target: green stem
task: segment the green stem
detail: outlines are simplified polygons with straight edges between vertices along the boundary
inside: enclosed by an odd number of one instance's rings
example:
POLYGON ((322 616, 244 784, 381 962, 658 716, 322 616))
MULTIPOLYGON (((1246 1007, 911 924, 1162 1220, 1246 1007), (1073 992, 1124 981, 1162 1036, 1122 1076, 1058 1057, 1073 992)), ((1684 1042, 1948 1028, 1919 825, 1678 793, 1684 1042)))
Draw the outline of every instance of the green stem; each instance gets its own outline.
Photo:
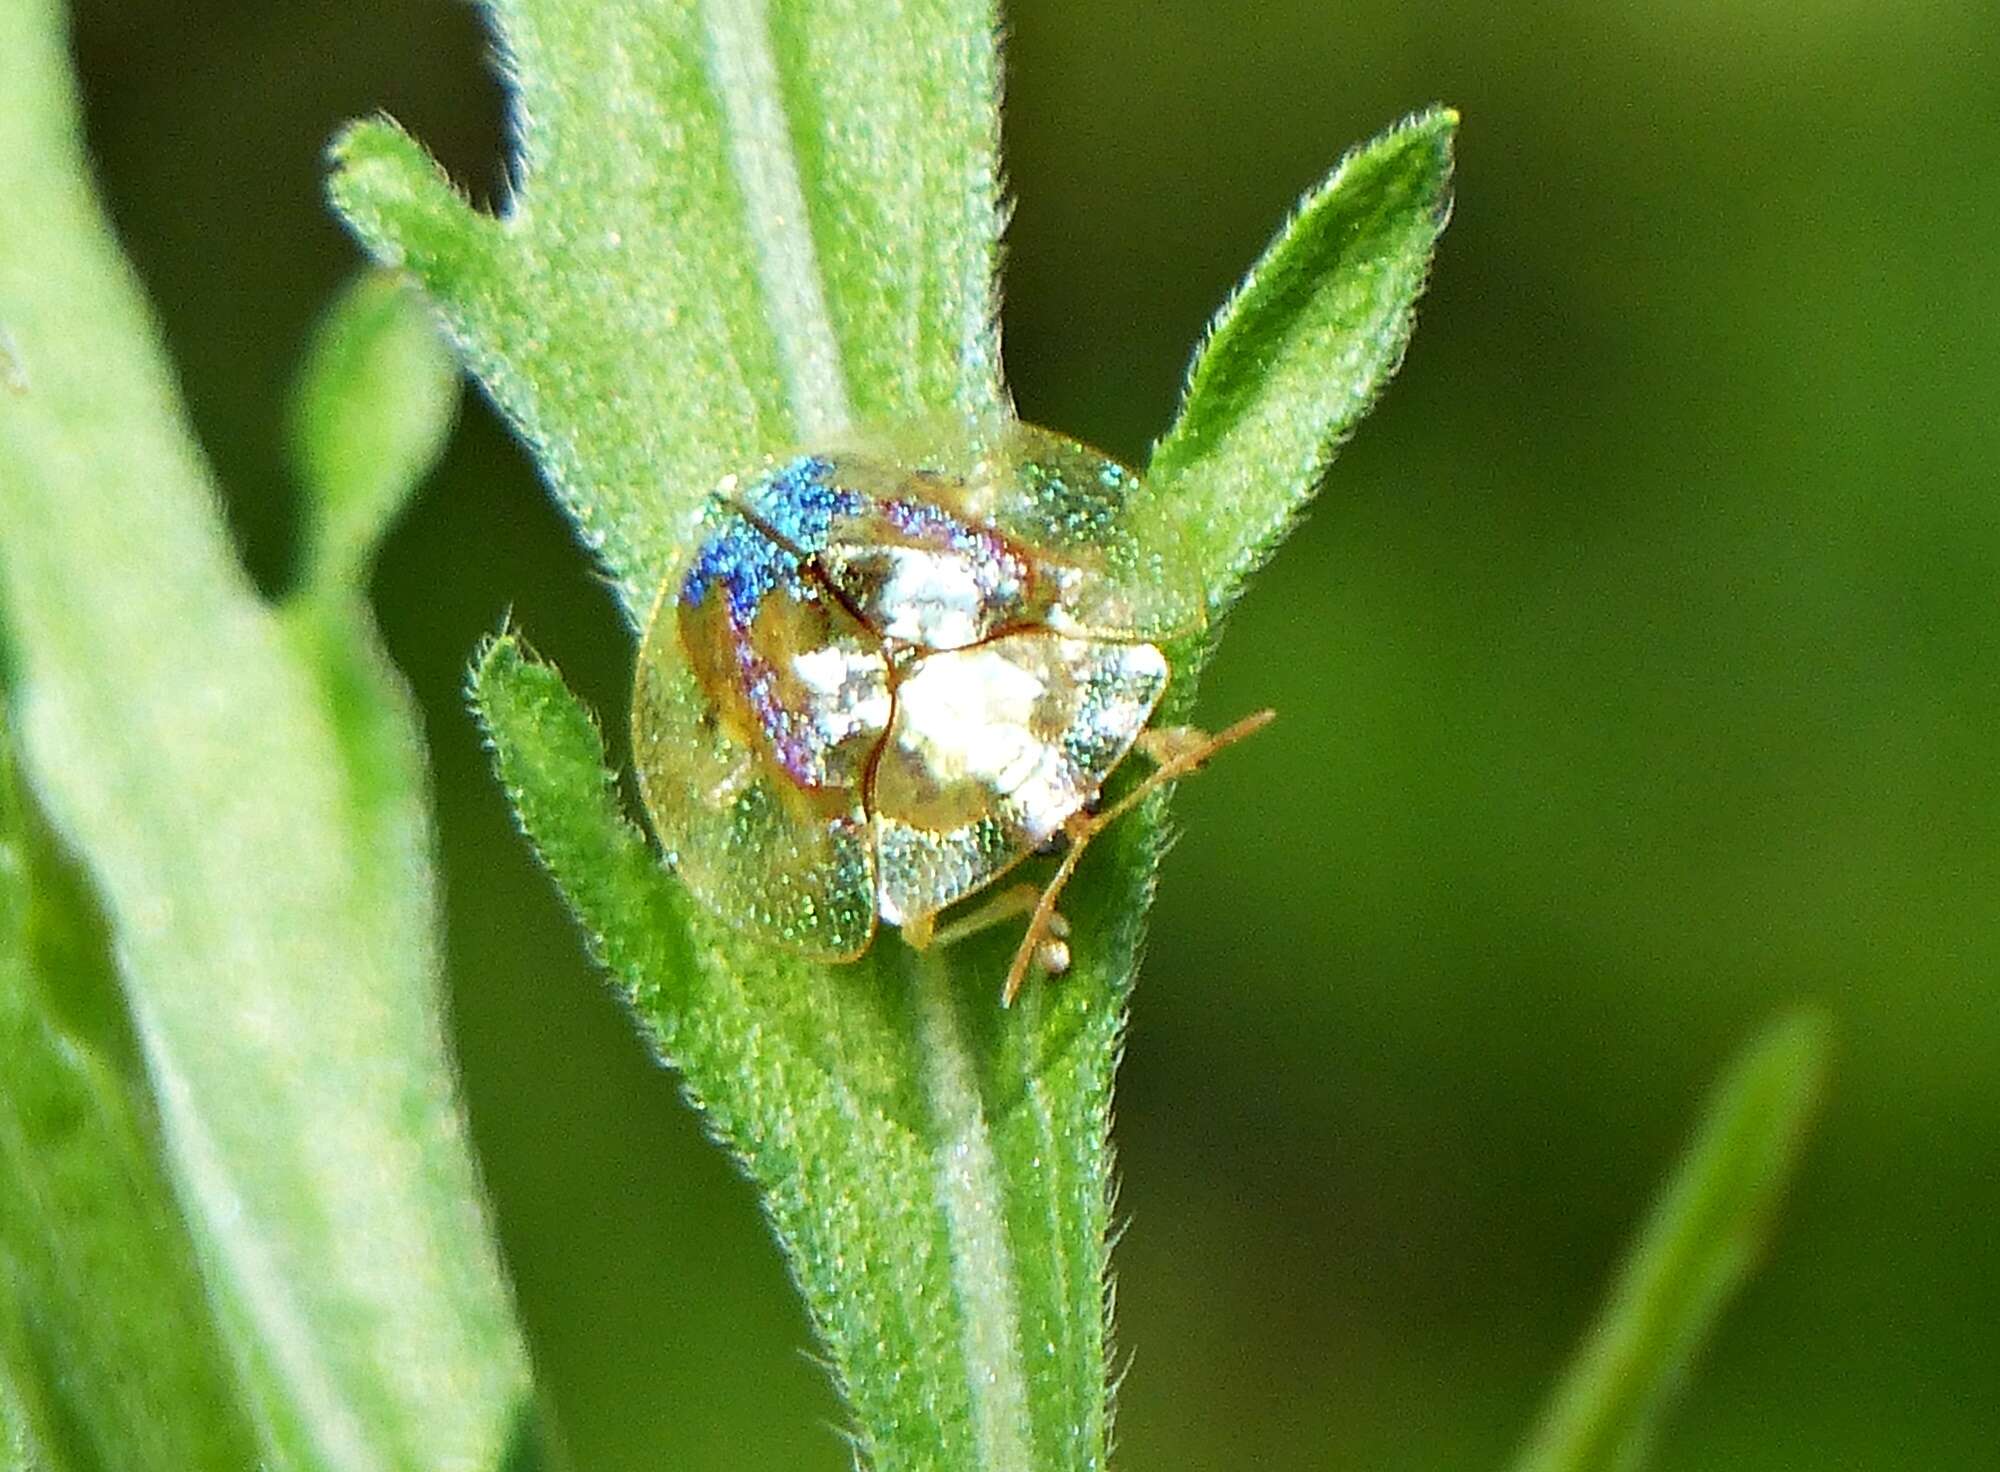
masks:
POLYGON ((953 978, 941 948, 908 953, 925 1092, 932 1111, 938 1193, 949 1244, 951 1280, 964 1315, 963 1342, 965 1370, 982 1472, 1025 1472, 1034 1465, 1028 1439, 1028 1399, 1015 1272, 1003 1206, 1003 1183, 971 1057, 956 1018, 953 978))
POLYGON ((772 50, 765 0, 707 0, 704 6, 713 81, 728 120, 728 144, 743 197, 745 223, 756 252, 758 274, 799 437, 811 445, 845 433, 851 418, 846 383, 782 97, 780 79, 772 50))
MULTIPOLYGON (((1003 1183, 972 1058, 956 1018, 953 979, 941 948, 912 956, 908 965, 925 1093, 932 1111, 937 1191, 948 1244, 951 1282, 962 1312, 964 1371, 982 1472, 1026 1472, 1033 1466, 1027 1380, 1021 1349, 1020 1307, 1004 1209, 1003 1183)), ((780 91, 764 0, 709 0, 705 7, 713 79, 730 121, 729 140, 766 304, 798 433, 810 444, 844 433, 851 419, 846 383, 780 91)))

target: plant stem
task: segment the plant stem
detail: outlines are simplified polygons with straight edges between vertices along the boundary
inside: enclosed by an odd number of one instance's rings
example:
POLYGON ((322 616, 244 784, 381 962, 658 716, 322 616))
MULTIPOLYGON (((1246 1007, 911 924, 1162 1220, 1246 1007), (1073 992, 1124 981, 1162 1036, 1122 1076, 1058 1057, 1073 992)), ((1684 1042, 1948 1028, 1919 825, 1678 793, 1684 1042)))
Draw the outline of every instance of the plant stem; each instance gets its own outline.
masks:
POLYGON ((744 197, 744 216, 757 255, 757 269, 800 439, 811 445, 845 433, 851 418, 845 379, 773 56, 765 0, 705 0, 712 78, 728 119, 729 148, 744 197))
POLYGON ((1028 1404, 1014 1267, 1002 1202, 1002 1180, 971 1058, 956 1018, 952 976, 941 947, 907 952, 926 1093, 932 1112, 938 1191, 949 1242, 951 1279, 964 1316, 963 1348, 968 1389, 983 1472, 1026 1472, 1033 1464, 1028 1438, 1028 1404))

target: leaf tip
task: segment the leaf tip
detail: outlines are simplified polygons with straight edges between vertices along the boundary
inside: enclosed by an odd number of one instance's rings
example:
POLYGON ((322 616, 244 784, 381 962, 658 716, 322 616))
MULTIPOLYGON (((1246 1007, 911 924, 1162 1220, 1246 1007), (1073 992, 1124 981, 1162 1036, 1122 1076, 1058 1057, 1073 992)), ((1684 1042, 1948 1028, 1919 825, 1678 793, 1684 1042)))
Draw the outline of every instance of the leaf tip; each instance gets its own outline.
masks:
POLYGON ((481 638, 474 648, 465 678, 465 692, 470 703, 476 711, 484 707, 491 691, 512 681, 525 667, 541 663, 515 624, 510 610, 503 618, 499 627, 481 638))
POLYGON ((335 210, 376 260, 385 266, 410 269, 434 292, 468 259, 484 250, 484 237, 495 222, 475 210, 419 142, 387 116, 379 115, 347 123, 328 144, 328 196, 335 210))
POLYGON ((1405 187, 1415 193, 1428 193, 1435 234, 1441 231, 1450 214, 1457 134, 1462 115, 1454 107, 1435 103, 1410 114, 1352 155, 1342 168, 1365 159, 1382 162, 1406 176, 1405 187))
POLYGON ((1707 1221, 1712 1231, 1735 1240, 1747 1265, 1761 1255, 1797 1169, 1826 1092, 1833 1049, 1834 1025, 1824 1008, 1801 1004, 1778 1014, 1745 1044, 1710 1092, 1703 1119, 1682 1166, 1679 1196, 1684 1210, 1707 1221))
POLYGON ((1438 103, 1418 110, 1410 115, 1405 124, 1408 128, 1437 136, 1449 146, 1462 120, 1461 112, 1454 106, 1438 103))
POLYGON ((1722 1092, 1730 1097, 1756 1093, 1768 1100, 1766 1114, 1774 1123, 1773 1133, 1788 1154, 1811 1123, 1824 1096, 1836 1047, 1836 1029, 1830 1012, 1815 1003, 1797 1004, 1773 1018, 1743 1050, 1722 1092))
POLYGON ((1194 542, 1216 548, 1210 604, 1218 609, 1233 599, 1318 486, 1334 453, 1400 366, 1437 241, 1450 216, 1456 109, 1435 105, 1413 112, 1346 154, 1325 178, 1302 196, 1264 254, 1219 310, 1189 367, 1180 413, 1154 450, 1147 472, 1194 542))
POLYGON ((383 270, 356 277, 326 308, 312 336, 294 388, 288 429, 298 477, 310 496, 310 517, 305 582, 318 585, 360 584, 382 534, 441 456, 457 415, 460 375, 422 300, 405 279, 383 270))

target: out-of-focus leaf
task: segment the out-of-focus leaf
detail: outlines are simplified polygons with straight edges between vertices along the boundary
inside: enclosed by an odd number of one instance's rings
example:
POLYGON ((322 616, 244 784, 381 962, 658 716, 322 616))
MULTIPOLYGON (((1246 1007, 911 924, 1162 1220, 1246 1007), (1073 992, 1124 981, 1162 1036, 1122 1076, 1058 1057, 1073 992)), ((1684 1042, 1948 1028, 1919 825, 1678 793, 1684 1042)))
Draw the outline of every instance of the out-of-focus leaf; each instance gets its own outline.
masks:
POLYGON ((0 1383, 0 1472, 35 1472, 38 1455, 33 1448, 24 1417, 6 1385, 0 1383))
POLYGON ((56 7, 48 0, 0 0, 0 297, 29 391, 0 398, 0 596, 13 645, 15 710, 23 766, 58 832, 88 872, 112 933, 177 1195, 269 1464, 289 1468, 488 1472, 513 1434, 528 1390, 525 1360, 487 1229, 441 1033, 435 916, 417 751, 404 729, 354 760, 353 721, 230 556, 213 489, 187 432, 145 309, 90 195, 56 7))
POLYGON ((1724 1309, 1759 1263, 1823 1090, 1829 1054, 1829 1022, 1818 1013, 1802 1012, 1781 1018, 1748 1046, 1714 1089, 1697 1132, 1610 1290, 1609 1298, 1515 1466, 1515 1472, 1625 1472, 1639 1464, 1667 1402, 1686 1381, 1693 1360, 1724 1309))
POLYGON ((256 1461, 256 1438, 237 1401, 235 1384, 162 1163, 136 1052, 126 1031, 117 980, 87 886, 61 859, 16 779, 10 735, 0 712, 0 1377, 20 1423, 11 1429, 24 1453, 32 1433, 44 1472, 178 1472, 195 1467, 248 1468, 256 1461))
POLYGON ((367 562, 384 530, 440 456, 455 418, 460 373, 419 298, 407 284, 387 273, 371 273, 352 282, 326 311, 311 341, 292 406, 291 439, 299 477, 310 497, 302 583, 308 587, 342 586, 358 590, 366 582, 367 562))

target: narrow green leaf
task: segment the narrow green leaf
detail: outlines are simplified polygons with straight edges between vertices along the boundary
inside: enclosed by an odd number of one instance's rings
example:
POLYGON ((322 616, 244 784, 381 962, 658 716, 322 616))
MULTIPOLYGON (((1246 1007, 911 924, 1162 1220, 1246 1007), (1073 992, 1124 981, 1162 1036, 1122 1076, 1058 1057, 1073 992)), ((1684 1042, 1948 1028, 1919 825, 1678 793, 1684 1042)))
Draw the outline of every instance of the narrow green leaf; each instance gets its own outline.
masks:
POLYGON ((878 5, 797 0, 503 0, 492 7, 515 87, 516 189, 499 221, 467 208, 418 146, 385 121, 354 125, 333 144, 332 200, 378 261, 408 267, 429 292, 475 373, 532 447, 562 501, 617 583, 628 620, 638 626, 679 554, 694 510, 719 479, 771 451, 840 438, 855 420, 1001 413, 993 269, 1001 220, 996 172, 998 67, 991 0, 915 0, 886 25, 878 5))
POLYGON ((350 827, 369 862, 352 896, 386 924, 401 924, 398 948, 435 970, 437 915, 422 737, 412 696, 382 646, 367 600, 366 582, 378 542, 444 448, 459 398, 459 373, 415 291, 391 275, 360 277, 329 304, 309 346, 293 396, 291 450, 305 496, 305 548, 301 579, 279 613, 301 665, 315 678, 344 767, 342 788, 350 827))
POLYGON ((1716 1086, 1696 1134, 1612 1286, 1606 1304, 1514 1467, 1517 1472, 1627 1472, 1639 1464, 1668 1401, 1686 1379, 1693 1360, 1721 1313, 1759 1263, 1824 1087, 1829 1051, 1829 1022, 1815 1011, 1784 1016, 1753 1041, 1716 1086))
POLYGON ((1210 601, 1218 611, 1234 601, 1248 575, 1267 557, 1317 488, 1337 447, 1350 434, 1402 361, 1434 246, 1449 212, 1455 111, 1437 108, 1417 115, 1353 152, 1311 193, 1216 318, 1205 345, 1193 361, 1179 418, 1155 448, 1146 481, 1158 519, 1195 552, 1210 573, 1210 601))
MULTIPOLYGON (((505 635, 481 654, 470 688, 522 826, 664 1059, 680 1070, 690 1096, 761 1189, 856 1420, 853 1434, 872 1469, 1088 1469, 1105 1465, 1103 1274, 1108 1220, 1106 1118, 1118 1002, 1096 967, 1059 987, 1033 988, 1010 1014, 994 1005, 1007 944, 972 946, 953 977, 886 938, 859 964, 825 969, 753 950, 692 906, 621 808, 597 728, 554 672, 505 635)), ((1130 941, 1131 922, 1083 940, 1094 958, 1105 941, 1130 941)))
MULTIPOLYGON (((362 787, 324 683, 230 557, 214 491, 187 432, 142 301, 89 193, 56 7, 47 0, 0 0, 0 194, 0 298, 30 390, 0 397, 0 596, 11 637, 23 766, 62 837, 86 867, 111 925, 179 1202, 271 1466, 321 1469, 485 1469, 497 1462, 528 1391, 524 1358, 485 1223, 442 1039, 430 865, 379 852, 384 790, 362 787)), ((404 746, 395 792, 421 791, 413 750, 404 746)), ((423 815, 404 808, 402 831, 422 833, 423 815)))
POLYGON ((12 1393, 24 1447, 32 1427, 46 1472, 180 1472, 193 1467, 251 1467, 256 1459, 256 1438, 237 1403, 234 1382, 161 1161, 142 1074, 125 1030, 117 978, 87 887, 62 861, 15 779, 11 735, 0 715, 0 1380, 12 1393))
POLYGON ((292 407, 291 441, 308 509, 302 582, 309 587, 362 587, 377 541, 442 452, 457 412, 459 373, 419 298, 401 280, 385 273, 362 276, 349 285, 326 311, 310 343, 292 407))

